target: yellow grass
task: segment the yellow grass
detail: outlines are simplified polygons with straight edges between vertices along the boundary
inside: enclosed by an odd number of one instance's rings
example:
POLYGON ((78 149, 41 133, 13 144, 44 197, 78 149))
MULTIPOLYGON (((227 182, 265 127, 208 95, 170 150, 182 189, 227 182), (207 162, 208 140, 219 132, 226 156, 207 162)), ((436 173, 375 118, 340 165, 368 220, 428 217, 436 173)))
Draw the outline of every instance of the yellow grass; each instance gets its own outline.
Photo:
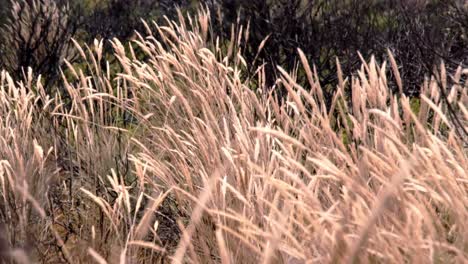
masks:
MULTIPOLYGON (((148 32, 131 43, 112 42, 120 67, 102 69, 102 41, 95 41, 91 47, 76 45, 87 69, 69 64, 63 71, 63 80, 54 92, 47 93, 31 71, 21 80, 13 80, 6 71, 0 74, 0 222, 4 231, 0 238, 9 253, 4 254, 5 261, 47 262, 148 263, 463 263, 468 261, 468 167, 466 140, 453 124, 438 90, 442 88, 433 77, 422 84, 419 111, 414 109, 402 93, 404 82, 399 76, 395 59, 390 53, 390 63, 400 93, 392 95, 388 86, 386 62, 380 65, 372 58, 357 72, 345 77, 338 67, 339 84, 331 107, 326 107, 317 75, 300 50, 298 54, 309 83, 297 83, 294 73, 283 70, 272 92, 265 93, 263 67, 250 79, 244 78, 242 52, 238 44, 245 40, 241 31, 233 32, 229 47, 209 34, 209 16, 202 10, 197 17, 162 26, 146 24, 148 32), (288 92, 284 102, 278 102, 273 93, 284 88, 288 92)), ((464 128, 468 130, 468 90, 463 82, 450 85, 450 76, 441 69, 444 88, 464 128)), ((462 80, 468 69, 459 69, 454 79, 462 80)))

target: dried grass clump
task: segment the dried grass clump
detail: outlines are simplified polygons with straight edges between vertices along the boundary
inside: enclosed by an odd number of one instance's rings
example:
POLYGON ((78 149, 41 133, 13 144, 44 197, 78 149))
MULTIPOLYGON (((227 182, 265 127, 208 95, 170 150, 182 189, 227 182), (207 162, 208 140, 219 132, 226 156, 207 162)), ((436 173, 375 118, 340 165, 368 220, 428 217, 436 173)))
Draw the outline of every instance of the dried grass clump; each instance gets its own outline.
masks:
POLYGON ((280 68, 282 75, 271 93, 264 94, 264 69, 258 69, 254 79, 245 78, 241 44, 247 36, 241 27, 234 30, 230 43, 211 37, 208 15, 202 11, 195 19, 180 19, 179 23, 168 22, 168 26, 146 25, 147 33, 126 46, 116 40, 112 41, 121 69, 102 68, 102 42, 96 41, 92 47, 77 48, 88 63, 85 70, 70 65, 63 77, 64 95, 49 96, 31 77, 17 84, 4 72, 0 86, 0 119, 2 219, 9 233, 3 238, 10 248, 9 258, 49 261, 53 258, 70 262, 94 260, 99 263, 155 262, 169 260, 175 263, 368 263, 462 263, 468 261, 468 169, 466 139, 460 131, 468 128, 467 93, 466 84, 460 83, 467 71, 460 69, 449 79, 442 64, 438 78, 428 79, 422 86, 421 98, 409 98, 389 93, 386 75, 386 63, 379 65, 372 57, 353 77, 347 78, 338 70, 339 84, 330 109, 326 107, 317 74, 299 50, 303 71, 309 82, 303 85, 295 80, 298 72, 288 73, 280 68), (275 91, 286 90, 287 96, 279 103, 275 91), (457 113, 457 127, 448 114, 448 107, 457 113), (32 233, 30 247, 26 246, 27 232, 32 233), (46 195, 53 186, 58 193, 46 195), (448 100, 442 100, 441 91, 448 95, 448 100), (55 242, 43 242, 50 236, 55 242))

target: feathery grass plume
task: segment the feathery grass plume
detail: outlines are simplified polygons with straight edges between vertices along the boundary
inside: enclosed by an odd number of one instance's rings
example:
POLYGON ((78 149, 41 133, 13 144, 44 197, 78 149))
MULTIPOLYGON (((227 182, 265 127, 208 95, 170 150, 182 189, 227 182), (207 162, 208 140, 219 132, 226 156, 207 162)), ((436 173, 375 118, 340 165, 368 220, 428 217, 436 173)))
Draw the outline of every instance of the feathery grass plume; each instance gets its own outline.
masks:
MULTIPOLYGON (((7 235, 2 237, 11 251, 10 258, 28 258, 32 261, 150 263, 169 261, 176 263, 336 263, 346 262, 431 263, 468 262, 468 175, 467 148, 447 116, 447 102, 439 100, 439 84, 432 78, 423 83, 420 99, 392 94, 387 85, 387 64, 362 59, 362 68, 350 79, 343 79, 340 66, 338 72, 340 83, 331 108, 326 108, 317 72, 298 51, 309 83, 298 83, 295 72, 290 73, 282 69, 273 91, 267 94, 261 85, 265 68, 257 69, 255 78, 246 73, 239 43, 244 40, 242 29, 233 33, 233 41, 225 47, 213 43, 224 43, 211 34, 209 16, 203 10, 196 18, 180 16, 180 22, 167 21, 166 25, 146 24, 147 32, 130 43, 111 40, 118 67, 103 66, 102 41, 77 48, 86 64, 83 69, 69 62, 62 75, 63 94, 50 94, 30 74, 17 82, 3 71, 0 84, 0 168, 1 220, 6 225, 7 235), (282 102, 274 93, 280 90, 286 95, 282 102)), ((450 86, 450 78, 444 76, 444 88, 465 127, 468 121, 467 90, 456 85, 450 86)))

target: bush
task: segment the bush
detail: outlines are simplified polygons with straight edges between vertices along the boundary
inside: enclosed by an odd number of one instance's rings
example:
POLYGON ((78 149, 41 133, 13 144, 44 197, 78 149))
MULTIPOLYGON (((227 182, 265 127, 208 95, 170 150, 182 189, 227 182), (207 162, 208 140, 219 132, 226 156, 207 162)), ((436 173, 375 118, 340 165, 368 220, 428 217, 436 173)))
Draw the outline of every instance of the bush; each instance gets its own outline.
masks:
POLYGON ((25 73, 26 67, 31 67, 34 73, 42 75, 44 79, 46 87, 55 82, 59 76, 59 69, 62 65, 65 59, 72 60, 73 56, 72 46, 70 40, 74 34, 77 28, 77 21, 71 14, 72 11, 66 6, 59 6, 52 0, 32 0, 28 1, 13 1, 11 12, 6 22, 2 27, 0 31, 0 67, 6 69, 16 78, 21 78, 25 73))
MULTIPOLYGON (((381 62, 387 59, 387 49, 392 50, 399 62, 400 74, 405 81, 405 94, 410 95, 417 95, 424 78, 433 73, 433 68, 443 60, 452 72, 460 65, 466 66, 468 55, 467 48, 466 27, 468 23, 468 10, 461 0, 414 1, 400 0, 387 1, 365 0, 334 0, 330 1, 316 0, 269 1, 261 0, 245 0, 239 1, 223 0, 221 1, 203 1, 209 4, 212 15, 215 20, 217 33, 229 38, 231 25, 239 21, 249 33, 249 41, 242 44, 245 58, 253 71, 261 64, 267 63, 267 83, 272 86, 279 75, 276 67, 280 66, 292 71, 297 66, 298 60, 296 48, 301 48, 307 57, 317 69, 320 83, 324 86, 324 95, 329 106, 338 83, 336 61, 338 57, 343 72, 352 73, 359 69, 362 62, 358 55, 359 51, 365 59, 373 55, 381 62), (257 48, 267 38, 262 51, 258 54, 257 48)), ((298 76, 301 82, 307 80, 303 70, 298 76)), ((389 81, 389 88, 396 92, 397 84, 389 81)))
POLYGON ((84 15, 84 20, 83 29, 91 40, 95 38, 111 39, 115 37, 121 40, 128 40, 133 37, 135 30, 143 31, 144 29, 140 19, 152 20, 150 19, 160 19, 164 16, 175 18, 175 6, 186 7, 189 1, 185 0, 170 1, 166 0, 161 1, 143 0, 135 0, 131 1, 123 0, 107 0, 99 2, 84 15))

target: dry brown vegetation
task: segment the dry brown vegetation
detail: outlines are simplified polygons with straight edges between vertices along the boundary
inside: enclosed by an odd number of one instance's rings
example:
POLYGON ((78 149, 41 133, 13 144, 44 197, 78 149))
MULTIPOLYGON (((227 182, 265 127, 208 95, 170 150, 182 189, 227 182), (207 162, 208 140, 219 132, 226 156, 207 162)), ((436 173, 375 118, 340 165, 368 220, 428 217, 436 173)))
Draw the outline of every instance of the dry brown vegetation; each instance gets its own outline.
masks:
POLYGON ((399 80, 395 61, 379 64, 373 58, 349 79, 338 70, 339 85, 330 108, 325 105, 320 84, 312 65, 302 56, 300 70, 307 75, 308 84, 296 83, 297 72, 288 73, 280 69, 282 75, 271 93, 264 93, 265 73, 261 67, 253 79, 245 79, 243 72, 245 68, 239 43, 245 41, 246 33, 240 28, 235 28, 230 42, 210 38, 209 17, 202 10, 197 17, 164 26, 147 25, 148 32, 127 46, 114 39, 112 44, 121 69, 112 71, 102 56, 102 40, 90 46, 76 47, 86 65, 82 68, 69 64, 56 91, 46 91, 31 71, 21 80, 13 80, 7 72, 2 72, 0 83, 0 215, 0 261, 24 263, 34 262, 161 263, 463 263, 468 261, 468 172, 466 137, 456 129, 468 129, 468 96, 464 77, 468 71, 461 68, 451 76, 441 64, 439 76, 422 83, 420 99, 388 92, 386 72, 391 68, 401 90, 404 80, 399 80), (449 105, 458 114, 459 125, 455 126, 447 112, 449 105), (274 95, 275 90, 287 90, 287 96, 280 103, 274 95), (442 100, 442 93, 449 95, 447 101, 442 100))

